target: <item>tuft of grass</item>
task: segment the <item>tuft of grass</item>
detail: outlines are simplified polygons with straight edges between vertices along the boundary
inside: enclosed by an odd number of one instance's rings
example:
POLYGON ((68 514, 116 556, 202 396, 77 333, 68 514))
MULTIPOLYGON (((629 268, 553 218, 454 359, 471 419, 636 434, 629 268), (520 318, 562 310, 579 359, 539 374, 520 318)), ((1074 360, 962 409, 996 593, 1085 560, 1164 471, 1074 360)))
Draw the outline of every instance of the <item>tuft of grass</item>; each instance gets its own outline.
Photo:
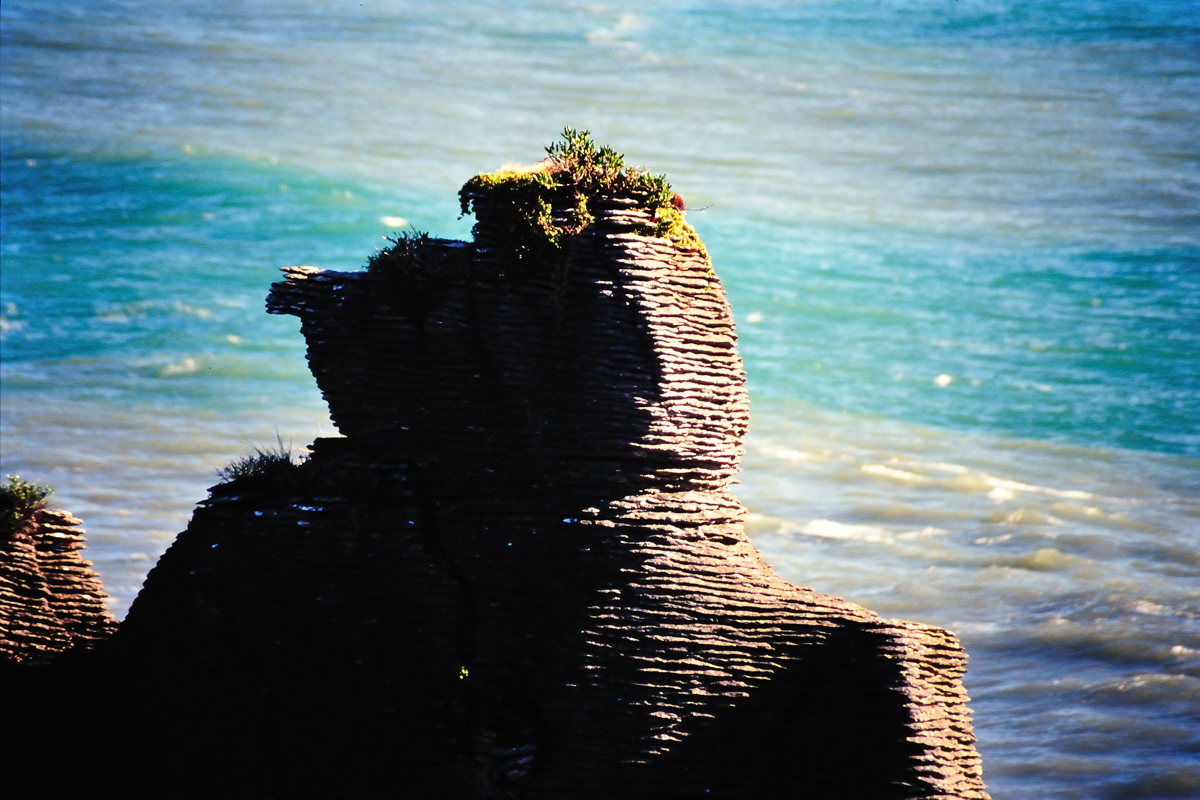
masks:
POLYGON ((15 526, 23 519, 46 506, 48 496, 54 492, 50 486, 35 484, 21 479, 19 475, 6 475, 6 483, 0 485, 0 526, 9 527, 15 526))
POLYGON ((402 263, 408 267, 414 267, 420 271, 430 273, 438 271, 440 264, 433 251, 433 240, 428 233, 414 229, 411 233, 400 233, 393 237, 383 237, 392 243, 392 247, 386 248, 369 257, 367 267, 368 272, 376 274, 387 272, 396 263, 402 263))
POLYGON ((470 249, 463 244, 432 238, 428 233, 414 230, 410 233, 401 233, 393 237, 384 237, 393 245, 378 252, 369 258, 366 268, 369 273, 379 277, 389 289, 390 296, 399 302, 418 318, 423 318, 441 299, 453 276, 468 267, 470 249))
POLYGON ((292 482, 295 473, 305 461, 305 457, 294 455, 290 446, 286 446, 279 439, 276 447, 256 448, 253 454, 244 456, 217 470, 217 474, 223 484, 248 481, 261 482, 292 482))
POLYGON ((256 448, 252 454, 239 458, 216 472, 222 481, 209 489, 211 498, 224 502, 244 500, 257 503, 302 499, 309 500, 321 499, 321 503, 337 498, 353 501, 388 493, 393 488, 383 484, 377 469, 347 467, 311 459, 306 455, 295 453, 280 441, 274 447, 256 448))

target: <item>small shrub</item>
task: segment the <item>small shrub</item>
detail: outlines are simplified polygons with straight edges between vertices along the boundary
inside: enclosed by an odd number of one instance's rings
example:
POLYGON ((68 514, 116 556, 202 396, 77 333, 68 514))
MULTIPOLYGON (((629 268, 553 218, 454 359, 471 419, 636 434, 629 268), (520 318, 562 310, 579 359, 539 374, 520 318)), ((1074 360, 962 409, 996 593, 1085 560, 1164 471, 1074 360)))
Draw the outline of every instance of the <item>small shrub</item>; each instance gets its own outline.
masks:
POLYGON ((474 213, 478 220, 475 229, 476 240, 486 229, 491 243, 502 250, 501 278, 513 278, 561 261, 572 239, 594 221, 592 211, 598 198, 618 197, 636 200, 639 207, 652 215, 653 224, 643 232, 665 238, 678 245, 703 250, 693 229, 684 221, 682 200, 674 192, 664 176, 650 175, 646 170, 625 165, 624 157, 611 148, 594 144, 589 132, 565 128, 561 140, 546 147, 547 159, 533 168, 476 175, 459 190, 462 214, 474 213))
POLYGON ((54 492, 51 487, 32 483, 23 480, 17 475, 8 475, 6 483, 0 485, 0 526, 11 527, 30 514, 46 506, 46 498, 54 492))

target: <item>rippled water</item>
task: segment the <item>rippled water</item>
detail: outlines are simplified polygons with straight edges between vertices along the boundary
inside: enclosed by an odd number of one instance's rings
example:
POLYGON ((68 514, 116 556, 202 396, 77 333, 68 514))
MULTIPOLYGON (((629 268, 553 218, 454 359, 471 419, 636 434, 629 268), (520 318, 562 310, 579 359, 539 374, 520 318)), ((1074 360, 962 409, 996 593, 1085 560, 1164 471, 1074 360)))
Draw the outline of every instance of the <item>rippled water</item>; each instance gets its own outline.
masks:
POLYGON ((144 576, 228 460, 279 438, 299 446, 333 430, 305 363, 296 320, 264 315, 261 302, 280 265, 299 263, 352 270, 394 229, 410 226, 465 237, 455 194, 464 179, 512 160, 530 163, 565 124, 582 128, 669 177, 684 197, 734 303, 754 404, 741 487, 755 541, 783 576, 899 616, 950 626, 971 652, 969 684, 988 784, 997 798, 1200 796, 1200 213, 1200 4, 1193 2, 669 3, 350 3, 90 2, 86 6, 15 0, 0 7, 3 210, 0 286, 3 470, 55 485, 59 504, 86 519, 94 558, 122 615, 144 576))

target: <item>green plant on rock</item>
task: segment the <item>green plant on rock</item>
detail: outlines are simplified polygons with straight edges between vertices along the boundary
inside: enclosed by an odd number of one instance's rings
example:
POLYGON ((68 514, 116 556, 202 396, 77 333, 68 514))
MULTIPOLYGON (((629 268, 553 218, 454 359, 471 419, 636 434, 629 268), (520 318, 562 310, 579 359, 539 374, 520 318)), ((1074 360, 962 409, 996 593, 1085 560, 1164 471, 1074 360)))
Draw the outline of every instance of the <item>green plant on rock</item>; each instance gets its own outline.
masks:
POLYGON ((384 237, 393 245, 370 256, 366 267, 368 272, 379 277, 388 288, 390 296, 401 303, 416 317, 421 318, 440 301, 452 277, 468 265, 470 249, 462 243, 435 239, 425 232, 414 230, 410 233, 401 233, 393 237, 384 237))
POLYGON ((410 233, 400 233, 394 237, 383 237, 392 243, 392 247, 384 249, 369 257, 367 267, 369 273, 382 273, 392 269, 394 264, 401 262, 408 268, 415 268, 424 272, 435 272, 438 266, 431 257, 431 245, 433 241, 427 232, 414 230, 410 233))
POLYGON ((550 171, 560 183, 585 196, 609 195, 614 196, 630 196, 638 198, 647 210, 671 205, 674 195, 664 176, 655 176, 642 169, 626 167, 623 156, 608 146, 597 146, 590 137, 590 132, 564 128, 563 141, 551 144, 545 148, 551 167, 550 171))
POLYGON ((516 277, 528 273, 545 263, 560 264, 572 239, 594 221, 592 210, 600 198, 634 199, 640 209, 651 214, 651 224, 642 233, 665 238, 679 246, 704 251, 693 228, 684 221, 682 200, 674 193, 666 178, 625 164, 624 157, 608 146, 596 146, 588 131, 565 128, 561 140, 546 147, 547 159, 534 167, 476 175, 459 190, 462 214, 474 213, 477 219, 474 230, 476 241, 500 248, 501 277, 516 277))
POLYGON ((19 475, 7 475, 6 483, 0 485, 0 527, 11 528, 36 511, 47 506, 46 498, 54 492, 51 487, 32 483, 21 479, 19 475))
POLYGON ((280 439, 276 447, 256 448, 253 454, 241 457, 216 472, 222 483, 249 482, 268 484, 287 484, 294 481, 295 474, 303 464, 306 458, 294 456, 290 447, 285 446, 280 439))
POLYGON ((316 501, 323 504, 333 499, 349 500, 353 503, 369 498, 386 497, 396 487, 383 478, 378 470, 346 466, 310 458, 305 455, 295 453, 278 439, 275 447, 256 448, 252 454, 238 458, 216 472, 222 481, 209 489, 211 498, 205 502, 247 502, 260 507, 264 504, 293 502, 297 500, 316 501))
POLYGON ((665 207, 658 208, 654 216, 654 232, 658 237, 667 239, 678 246, 698 251, 707 256, 707 251, 693 227, 685 221, 683 209, 673 205, 665 207))

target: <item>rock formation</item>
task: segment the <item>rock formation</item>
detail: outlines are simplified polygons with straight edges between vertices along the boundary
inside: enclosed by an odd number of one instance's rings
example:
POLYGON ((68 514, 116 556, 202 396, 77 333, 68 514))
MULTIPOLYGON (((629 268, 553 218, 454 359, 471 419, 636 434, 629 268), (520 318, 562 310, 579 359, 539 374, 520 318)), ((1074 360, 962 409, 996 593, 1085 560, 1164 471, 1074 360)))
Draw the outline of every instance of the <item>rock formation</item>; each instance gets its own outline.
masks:
POLYGON ((90 562, 83 559, 80 552, 84 547, 84 531, 78 527, 83 522, 65 512, 43 508, 40 500, 31 504, 18 503, 12 488, 18 483, 14 479, 6 489, 0 513, 0 663, 29 666, 47 664, 63 653, 77 649, 87 649, 110 636, 118 625, 105 604, 107 596, 90 562))
POLYGON ((99 686, 125 686, 111 712, 130 721, 120 736, 175 790, 270 797, 315 796, 434 798, 986 798, 961 679, 966 657, 951 633, 930 626, 880 618, 865 608, 782 581, 760 558, 742 530, 743 508, 730 492, 749 412, 733 322, 723 290, 665 182, 623 168, 618 159, 569 131, 568 143, 537 169, 478 177, 464 187, 463 202, 478 218, 473 243, 403 237, 360 274, 291 267, 267 298, 269 312, 299 316, 310 363, 342 437, 318 439, 304 463, 265 453, 230 472, 155 568, 98 668, 99 686))

